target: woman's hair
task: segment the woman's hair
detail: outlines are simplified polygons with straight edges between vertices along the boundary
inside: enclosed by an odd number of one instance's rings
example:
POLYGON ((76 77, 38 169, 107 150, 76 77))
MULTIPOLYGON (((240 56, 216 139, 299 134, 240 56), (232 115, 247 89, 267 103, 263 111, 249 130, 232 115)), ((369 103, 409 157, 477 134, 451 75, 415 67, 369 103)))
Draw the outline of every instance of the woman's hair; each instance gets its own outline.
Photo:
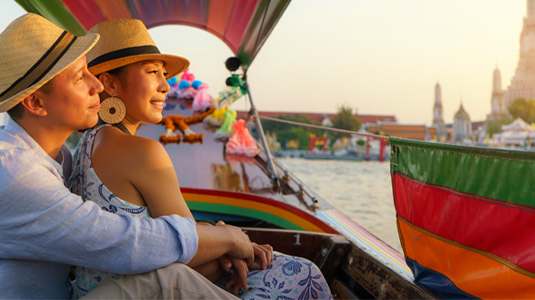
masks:
POLYGON ((127 87, 126 72, 126 66, 123 66, 121 67, 107 71, 110 75, 117 76, 119 79, 124 89, 128 88, 127 87))

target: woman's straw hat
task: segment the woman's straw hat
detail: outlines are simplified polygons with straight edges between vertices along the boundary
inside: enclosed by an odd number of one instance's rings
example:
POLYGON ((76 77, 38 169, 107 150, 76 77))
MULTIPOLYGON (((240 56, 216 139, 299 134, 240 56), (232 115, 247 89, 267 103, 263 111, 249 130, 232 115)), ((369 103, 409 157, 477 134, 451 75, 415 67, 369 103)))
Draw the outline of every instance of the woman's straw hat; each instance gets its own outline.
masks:
POLYGON ((89 34, 83 37, 77 37, 55 25, 41 16, 34 14, 25 14, 12 22, 0 35, 0 112, 6 112, 38 89, 55 76, 64 70, 80 58, 96 43, 99 38, 97 34, 89 34))
POLYGON ((89 33, 98 33, 101 37, 99 41, 91 51, 87 53, 88 66, 91 73, 95 75, 137 62, 148 60, 160 60, 164 62, 167 73, 167 78, 174 77, 184 70, 190 65, 188 59, 173 55, 161 54, 149 34, 144 24, 140 20, 130 19, 116 19, 99 23, 90 29, 89 33))

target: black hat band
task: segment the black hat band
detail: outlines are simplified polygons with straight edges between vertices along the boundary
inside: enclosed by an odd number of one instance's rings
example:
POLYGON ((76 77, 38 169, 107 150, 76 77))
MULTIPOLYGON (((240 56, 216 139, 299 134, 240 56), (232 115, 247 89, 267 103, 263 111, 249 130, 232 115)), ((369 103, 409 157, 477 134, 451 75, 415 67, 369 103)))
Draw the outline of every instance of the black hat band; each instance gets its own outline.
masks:
POLYGON ((126 48, 110 52, 102 55, 92 60, 88 65, 89 68, 100 64, 109 61, 125 57, 140 55, 145 54, 161 54, 157 47, 152 45, 145 45, 147 46, 142 46, 126 48))
POLYGON ((28 71, 8 88, 0 94, 0 103, 16 95, 22 91, 30 87, 38 82, 48 73, 65 54, 76 39, 76 36, 66 31, 64 31, 58 38, 51 47, 28 71))

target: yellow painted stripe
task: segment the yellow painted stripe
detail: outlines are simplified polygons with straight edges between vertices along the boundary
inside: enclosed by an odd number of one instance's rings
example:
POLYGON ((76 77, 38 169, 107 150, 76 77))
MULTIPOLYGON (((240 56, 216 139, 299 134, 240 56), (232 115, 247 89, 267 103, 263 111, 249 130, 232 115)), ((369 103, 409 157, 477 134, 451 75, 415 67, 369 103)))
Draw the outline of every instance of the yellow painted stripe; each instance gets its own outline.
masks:
POLYGON ((222 196, 211 195, 191 193, 183 193, 184 199, 187 201, 220 204, 231 206, 247 208, 256 210, 275 215, 292 223, 293 223, 307 231, 324 233, 325 231, 309 221, 295 214, 283 209, 263 203, 255 201, 222 196))
POLYGON ((412 226, 399 218, 398 225, 403 236, 405 253, 408 257, 416 261, 421 265, 445 275, 460 289, 476 297, 484 299, 533 299, 535 295, 535 279, 518 272, 490 257, 458 246, 455 242, 442 238, 436 238, 430 233, 422 229, 412 226))
MULTIPOLYGON (((392 257, 391 255, 376 247, 375 247, 370 243, 368 245, 381 254, 386 257, 390 258, 390 261, 400 268, 405 270, 409 273, 411 273, 411 271, 406 264, 400 262, 392 257)), ((340 224, 342 226, 352 233, 357 236, 361 239, 363 240, 367 240, 367 238, 362 235, 354 229, 348 226, 341 220, 331 213, 327 212, 331 217, 337 220, 340 224)))

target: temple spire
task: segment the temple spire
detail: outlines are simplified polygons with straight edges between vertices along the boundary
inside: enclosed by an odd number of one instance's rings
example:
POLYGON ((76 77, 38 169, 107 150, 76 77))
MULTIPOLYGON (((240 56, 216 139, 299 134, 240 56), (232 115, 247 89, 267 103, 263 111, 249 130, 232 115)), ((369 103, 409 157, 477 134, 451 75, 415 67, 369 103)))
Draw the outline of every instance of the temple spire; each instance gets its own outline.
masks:
POLYGON ((437 82, 435 86, 435 97, 433 113, 433 124, 436 124, 443 123, 442 108, 442 101, 441 88, 439 83, 437 82))
POLYGON ((441 87, 438 81, 437 82, 435 86, 435 105, 440 104, 438 105, 442 106, 441 87))
POLYGON ((504 97, 504 93, 502 89, 501 73, 497 66, 494 71, 493 76, 491 103, 491 113, 488 118, 494 118, 500 115, 503 115, 507 113, 506 109, 507 110, 504 97))
POLYGON ((526 16, 523 21, 523 28, 520 37, 520 47, 518 64, 514 75, 507 89, 504 93, 504 100, 506 106, 511 104, 515 100, 520 98, 531 99, 535 99, 535 0, 527 0, 527 7, 526 16))
POLYGON ((496 93, 498 93, 503 94, 501 77, 501 73, 497 66, 496 67, 493 74, 493 94, 496 93))
POLYGON ((442 95, 441 91, 441 87, 437 78, 437 82, 435 86, 435 98, 433 112, 433 126, 436 127, 437 131, 437 135, 440 140, 444 137, 445 140, 447 133, 447 129, 443 119, 442 95))
POLYGON ((534 20, 535 18, 535 0, 527 0, 527 10, 526 19, 530 20, 534 20))

